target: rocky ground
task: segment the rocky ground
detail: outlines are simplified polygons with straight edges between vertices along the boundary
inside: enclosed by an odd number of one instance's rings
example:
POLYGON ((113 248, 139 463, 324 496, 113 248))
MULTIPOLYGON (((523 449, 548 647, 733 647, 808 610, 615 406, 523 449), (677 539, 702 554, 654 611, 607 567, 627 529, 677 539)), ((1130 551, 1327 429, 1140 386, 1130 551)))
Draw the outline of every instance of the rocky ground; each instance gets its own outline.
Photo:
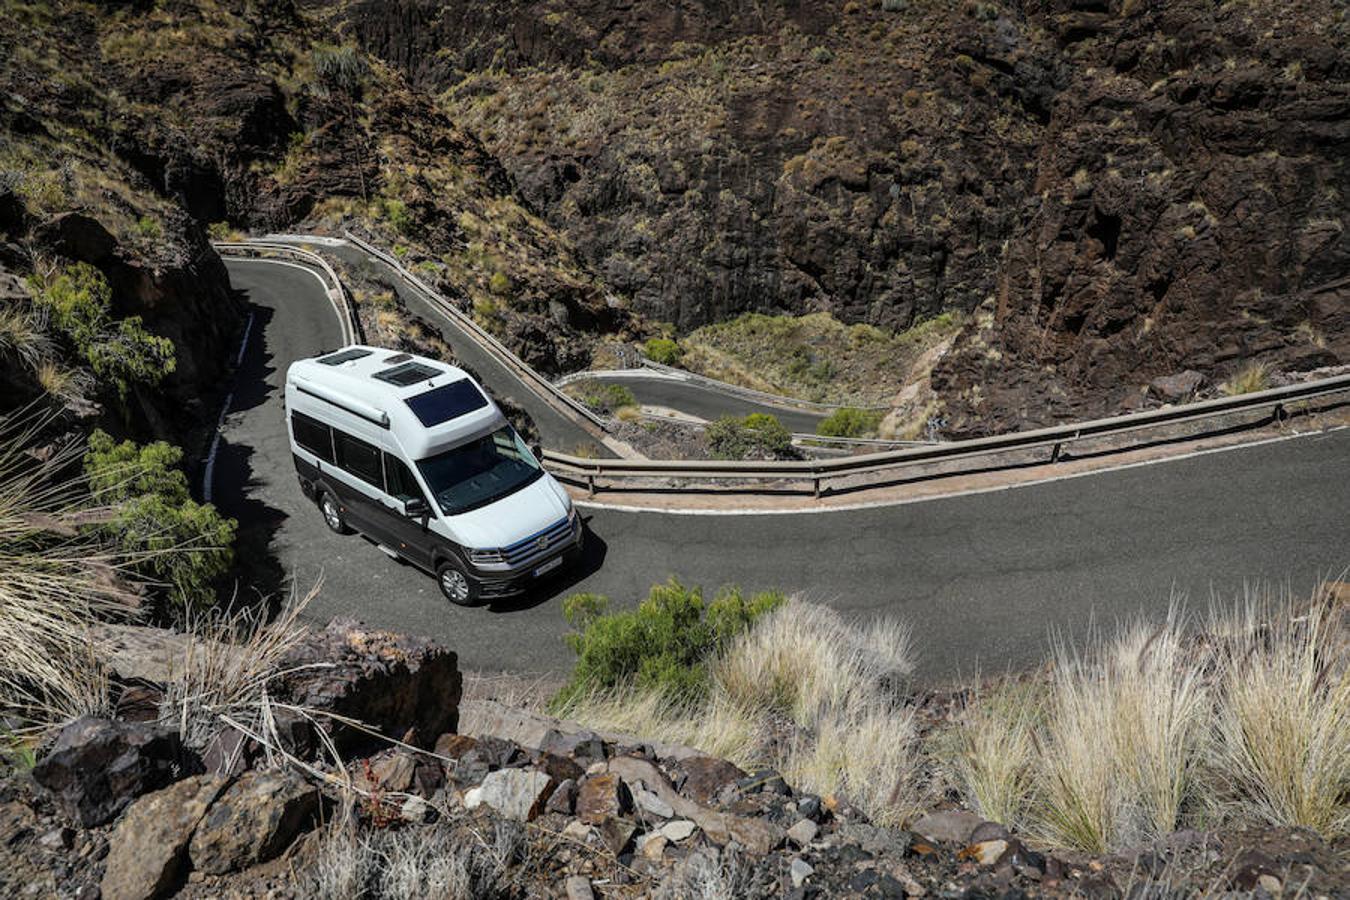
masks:
MULTIPOLYGON (((663 746, 602 734, 481 696, 464 702, 454 654, 424 641, 337 621, 296 645, 267 687, 268 715, 239 729, 210 716, 211 728, 169 726, 152 657, 173 639, 151 632, 136 642, 123 638, 111 658, 126 682, 118 719, 79 719, 41 750, 35 767, 0 780, 0 892, 15 897, 302 897, 319 896, 666 897, 1172 896, 1340 897, 1350 886, 1346 851, 1302 830, 1179 832, 1149 846, 1101 858, 1050 851, 960 808, 937 808, 901 828, 874 827, 842 797, 796 792, 771 770, 748 772, 685 747, 663 746)), ((921 701, 930 723, 942 720, 958 699, 940 691, 921 701)))

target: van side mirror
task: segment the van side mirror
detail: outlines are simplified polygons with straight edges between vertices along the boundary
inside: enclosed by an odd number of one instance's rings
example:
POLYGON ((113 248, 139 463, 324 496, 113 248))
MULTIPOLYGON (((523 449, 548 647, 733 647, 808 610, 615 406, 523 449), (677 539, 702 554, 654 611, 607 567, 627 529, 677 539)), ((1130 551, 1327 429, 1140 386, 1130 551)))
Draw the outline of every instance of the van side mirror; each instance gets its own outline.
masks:
POLYGON ((536 460, 542 463, 543 459, 543 449, 541 444, 535 443, 530 446, 530 449, 536 460))
POLYGON ((404 502, 404 512, 409 518, 425 519, 430 517, 430 508, 426 501, 422 498, 410 498, 404 502))

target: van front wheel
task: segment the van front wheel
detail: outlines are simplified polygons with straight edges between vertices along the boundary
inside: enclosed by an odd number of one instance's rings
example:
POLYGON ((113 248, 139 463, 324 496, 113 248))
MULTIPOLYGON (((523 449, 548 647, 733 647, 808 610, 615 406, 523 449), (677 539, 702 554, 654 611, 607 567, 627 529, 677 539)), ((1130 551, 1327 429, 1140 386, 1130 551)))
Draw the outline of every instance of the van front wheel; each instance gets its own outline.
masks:
POLYGON ((342 514, 341 509, 332 493, 325 491, 319 497, 319 506, 325 522, 329 529, 335 533, 344 535, 352 532, 342 514))
POLYGON ((445 562, 440 565, 437 571, 437 580, 441 591, 446 598, 457 605, 468 606, 474 605, 477 601, 477 591, 474 584, 460 567, 452 562, 445 562))

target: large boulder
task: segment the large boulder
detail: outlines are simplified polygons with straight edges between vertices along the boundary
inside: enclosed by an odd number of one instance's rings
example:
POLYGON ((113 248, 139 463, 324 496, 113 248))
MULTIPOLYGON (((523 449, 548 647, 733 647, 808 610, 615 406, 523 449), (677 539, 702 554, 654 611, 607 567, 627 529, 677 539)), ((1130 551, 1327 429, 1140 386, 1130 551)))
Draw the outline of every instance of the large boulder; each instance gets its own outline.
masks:
MULTIPOLYGON (((272 688, 281 697, 314 711, 358 720, 384 735, 429 749, 439 735, 456 730, 462 685, 456 654, 425 638, 368 628, 355 620, 337 619, 322 630, 311 633, 290 651, 279 667, 281 674, 272 688)), ((325 726, 338 750, 344 753, 371 744, 371 737, 359 729, 328 719, 325 726)))
POLYGON ((170 784, 183 772, 195 769, 195 763, 185 754, 178 733, 150 723, 113 721, 91 717, 82 717, 63 728, 49 754, 36 765, 32 774, 37 783, 52 793, 58 806, 66 816, 87 828, 108 823, 137 797, 170 784))
POLYGON ((320 797, 316 789, 292 773, 272 770, 248 772, 228 788, 212 806, 198 826, 189 846, 193 868, 211 874, 220 874, 240 870, 275 857, 287 848, 298 833, 313 822, 319 807, 320 797))
POLYGON ((143 796, 134 803, 116 826, 109 840, 109 851, 101 887, 103 900, 147 900, 170 895, 181 885, 187 870, 187 846, 206 811, 229 783, 229 779, 218 775, 202 775, 185 779, 163 790, 143 796))

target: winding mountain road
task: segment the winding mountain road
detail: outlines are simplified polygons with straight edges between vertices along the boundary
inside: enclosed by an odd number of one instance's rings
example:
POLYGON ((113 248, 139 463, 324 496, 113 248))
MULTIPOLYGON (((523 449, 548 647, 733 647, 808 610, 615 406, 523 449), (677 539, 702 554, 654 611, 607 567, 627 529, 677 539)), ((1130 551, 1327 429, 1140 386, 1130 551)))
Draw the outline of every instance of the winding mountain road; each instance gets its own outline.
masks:
POLYGON ((558 599, 575 590, 596 591, 629 605, 670 574, 710 589, 731 581, 749 589, 776 587, 833 605, 849 615, 891 615, 912 623, 922 677, 927 680, 1036 664, 1053 629, 1079 635, 1091 622, 1108 623, 1133 613, 1163 616, 1173 595, 1189 596, 1192 607, 1203 607, 1212 594, 1231 599, 1248 584, 1270 584, 1305 593, 1319 575, 1336 574, 1350 561, 1350 430, 1339 430, 984 494, 938 498, 888 507, 793 514, 683 514, 587 506, 589 554, 577 571, 539 596, 480 608, 457 608, 443 601, 430 577, 390 559, 362 537, 332 535, 296 483, 282 418, 283 375, 290 361, 338 345, 341 331, 320 282, 301 269, 265 261, 227 260, 233 285, 245 292, 257 315, 225 425, 215 478, 217 501, 226 513, 240 518, 255 537, 240 550, 261 560, 270 551, 301 590, 323 575, 323 590, 308 611, 318 621, 341 615, 438 638, 459 652, 466 668, 536 672, 561 670, 570 663, 558 599))

